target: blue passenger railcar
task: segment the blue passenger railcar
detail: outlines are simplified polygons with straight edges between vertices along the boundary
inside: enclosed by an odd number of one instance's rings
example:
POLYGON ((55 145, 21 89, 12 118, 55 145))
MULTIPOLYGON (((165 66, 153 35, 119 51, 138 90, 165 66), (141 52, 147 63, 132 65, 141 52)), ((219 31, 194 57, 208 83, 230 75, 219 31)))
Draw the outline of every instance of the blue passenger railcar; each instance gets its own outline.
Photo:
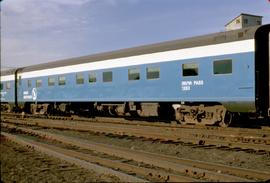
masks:
POLYGON ((24 104, 24 108, 31 108, 32 113, 41 107, 43 112, 56 111, 75 113, 82 111, 93 114, 100 113, 107 113, 113 115, 167 116, 172 117, 183 123, 188 122, 210 124, 218 123, 222 125, 229 125, 235 113, 252 114, 265 117, 269 116, 270 103, 269 90, 269 35, 270 25, 265 25, 244 29, 173 41, 100 54, 64 60, 52 63, 28 67, 16 71, 15 76, 17 85, 14 99, 19 103, 24 104))

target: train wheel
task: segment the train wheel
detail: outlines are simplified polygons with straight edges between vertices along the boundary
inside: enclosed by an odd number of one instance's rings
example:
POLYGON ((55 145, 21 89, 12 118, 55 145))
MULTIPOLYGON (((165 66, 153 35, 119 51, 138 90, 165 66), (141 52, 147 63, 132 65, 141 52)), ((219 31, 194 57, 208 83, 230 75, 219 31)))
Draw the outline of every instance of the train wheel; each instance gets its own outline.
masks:
POLYGON ((219 124, 221 127, 228 127, 231 123, 233 121, 233 117, 234 117, 233 113, 232 113, 228 111, 227 110, 223 119, 219 124))

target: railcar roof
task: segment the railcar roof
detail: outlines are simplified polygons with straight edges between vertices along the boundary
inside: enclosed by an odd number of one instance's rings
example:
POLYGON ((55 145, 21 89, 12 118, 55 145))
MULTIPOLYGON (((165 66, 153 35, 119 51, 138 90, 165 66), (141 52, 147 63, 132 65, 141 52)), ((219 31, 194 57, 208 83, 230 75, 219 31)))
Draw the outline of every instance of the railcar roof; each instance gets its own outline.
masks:
MULTIPOLYGON (((221 43, 244 40, 254 38, 255 31, 261 26, 253 26, 255 27, 250 27, 242 29, 217 33, 194 37, 176 40, 141 46, 114 51, 101 53, 85 56, 74 58, 67 59, 41 64, 26 67, 21 69, 24 72, 52 68, 71 65, 100 61, 109 59, 113 59, 132 56, 153 53, 157 52, 161 52, 186 48, 201 46, 206 45, 211 45, 221 43)), ((6 75, 12 71, 3 71, 0 75, 6 75)))
POLYGON ((16 69, 11 69, 7 70, 1 71, 1 76, 6 75, 11 75, 15 73, 16 71, 16 69))

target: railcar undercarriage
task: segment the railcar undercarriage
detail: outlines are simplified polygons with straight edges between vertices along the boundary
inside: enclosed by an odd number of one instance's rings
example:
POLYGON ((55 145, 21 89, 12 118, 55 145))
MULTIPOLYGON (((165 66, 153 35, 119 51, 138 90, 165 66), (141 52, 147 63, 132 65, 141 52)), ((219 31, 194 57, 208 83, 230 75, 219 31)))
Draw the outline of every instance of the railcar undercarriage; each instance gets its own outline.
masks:
MULTIPOLYGON (((132 119, 132 117, 135 118, 162 119, 160 120, 175 120, 181 124, 189 124, 212 125, 226 126, 230 125, 234 117, 234 114, 228 111, 223 105, 216 103, 208 103, 204 104, 196 103, 190 103, 180 104, 164 102, 156 103, 127 102, 101 103, 103 102, 56 102, 52 103, 44 102, 40 102, 38 103, 25 103, 20 105, 19 111, 17 107, 17 112, 22 112, 39 115, 64 115, 62 116, 78 115, 87 117, 104 116, 124 117, 132 119)), ((1 104, 1 111, 10 112, 12 108, 9 104, 1 104)))
POLYGON ((200 104, 196 105, 179 105, 174 109, 176 109, 176 113, 175 119, 179 121, 179 122, 183 124, 186 123, 200 124, 207 125, 212 125, 217 124, 220 126, 226 127, 226 126, 230 125, 232 121, 234 116, 233 113, 229 112, 224 106, 216 104, 217 105, 209 105, 200 104))

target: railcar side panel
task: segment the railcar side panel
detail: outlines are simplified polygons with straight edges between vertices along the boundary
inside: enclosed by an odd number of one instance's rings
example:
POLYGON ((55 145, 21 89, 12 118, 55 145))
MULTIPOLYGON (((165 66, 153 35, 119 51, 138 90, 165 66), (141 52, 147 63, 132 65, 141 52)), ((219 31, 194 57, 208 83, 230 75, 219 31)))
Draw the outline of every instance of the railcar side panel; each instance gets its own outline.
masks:
POLYGON ((76 73, 72 73, 59 75, 49 76, 55 78, 55 86, 48 86, 48 77, 44 76, 40 77, 23 79, 20 91, 19 101, 26 102, 32 102, 33 100, 39 102, 83 102, 87 101, 100 102, 132 101, 147 102, 217 102, 225 104, 230 111, 247 112, 255 111, 255 93, 254 62, 254 52, 247 52, 245 53, 231 54, 207 57, 195 58, 167 62, 163 62, 148 64, 136 65, 125 67, 88 71, 82 72, 84 80, 84 84, 76 84, 76 73), (232 60, 232 73, 215 75, 213 69, 213 61, 226 60, 232 60), (198 64, 198 75, 194 76, 183 76, 183 64, 194 64, 198 64), (128 69, 135 68, 140 69, 140 80, 128 81, 128 69), (147 79, 146 72, 147 68, 160 68, 159 79, 147 79), (102 74, 107 71, 112 71, 112 82, 102 82, 102 74), (96 73, 96 78, 97 82, 93 83, 88 83, 88 77, 90 72, 96 73), (58 85, 59 76, 65 76, 65 85, 58 85), (41 80, 41 87, 36 87, 37 80, 41 80), (28 88, 28 79, 32 84, 28 88))

